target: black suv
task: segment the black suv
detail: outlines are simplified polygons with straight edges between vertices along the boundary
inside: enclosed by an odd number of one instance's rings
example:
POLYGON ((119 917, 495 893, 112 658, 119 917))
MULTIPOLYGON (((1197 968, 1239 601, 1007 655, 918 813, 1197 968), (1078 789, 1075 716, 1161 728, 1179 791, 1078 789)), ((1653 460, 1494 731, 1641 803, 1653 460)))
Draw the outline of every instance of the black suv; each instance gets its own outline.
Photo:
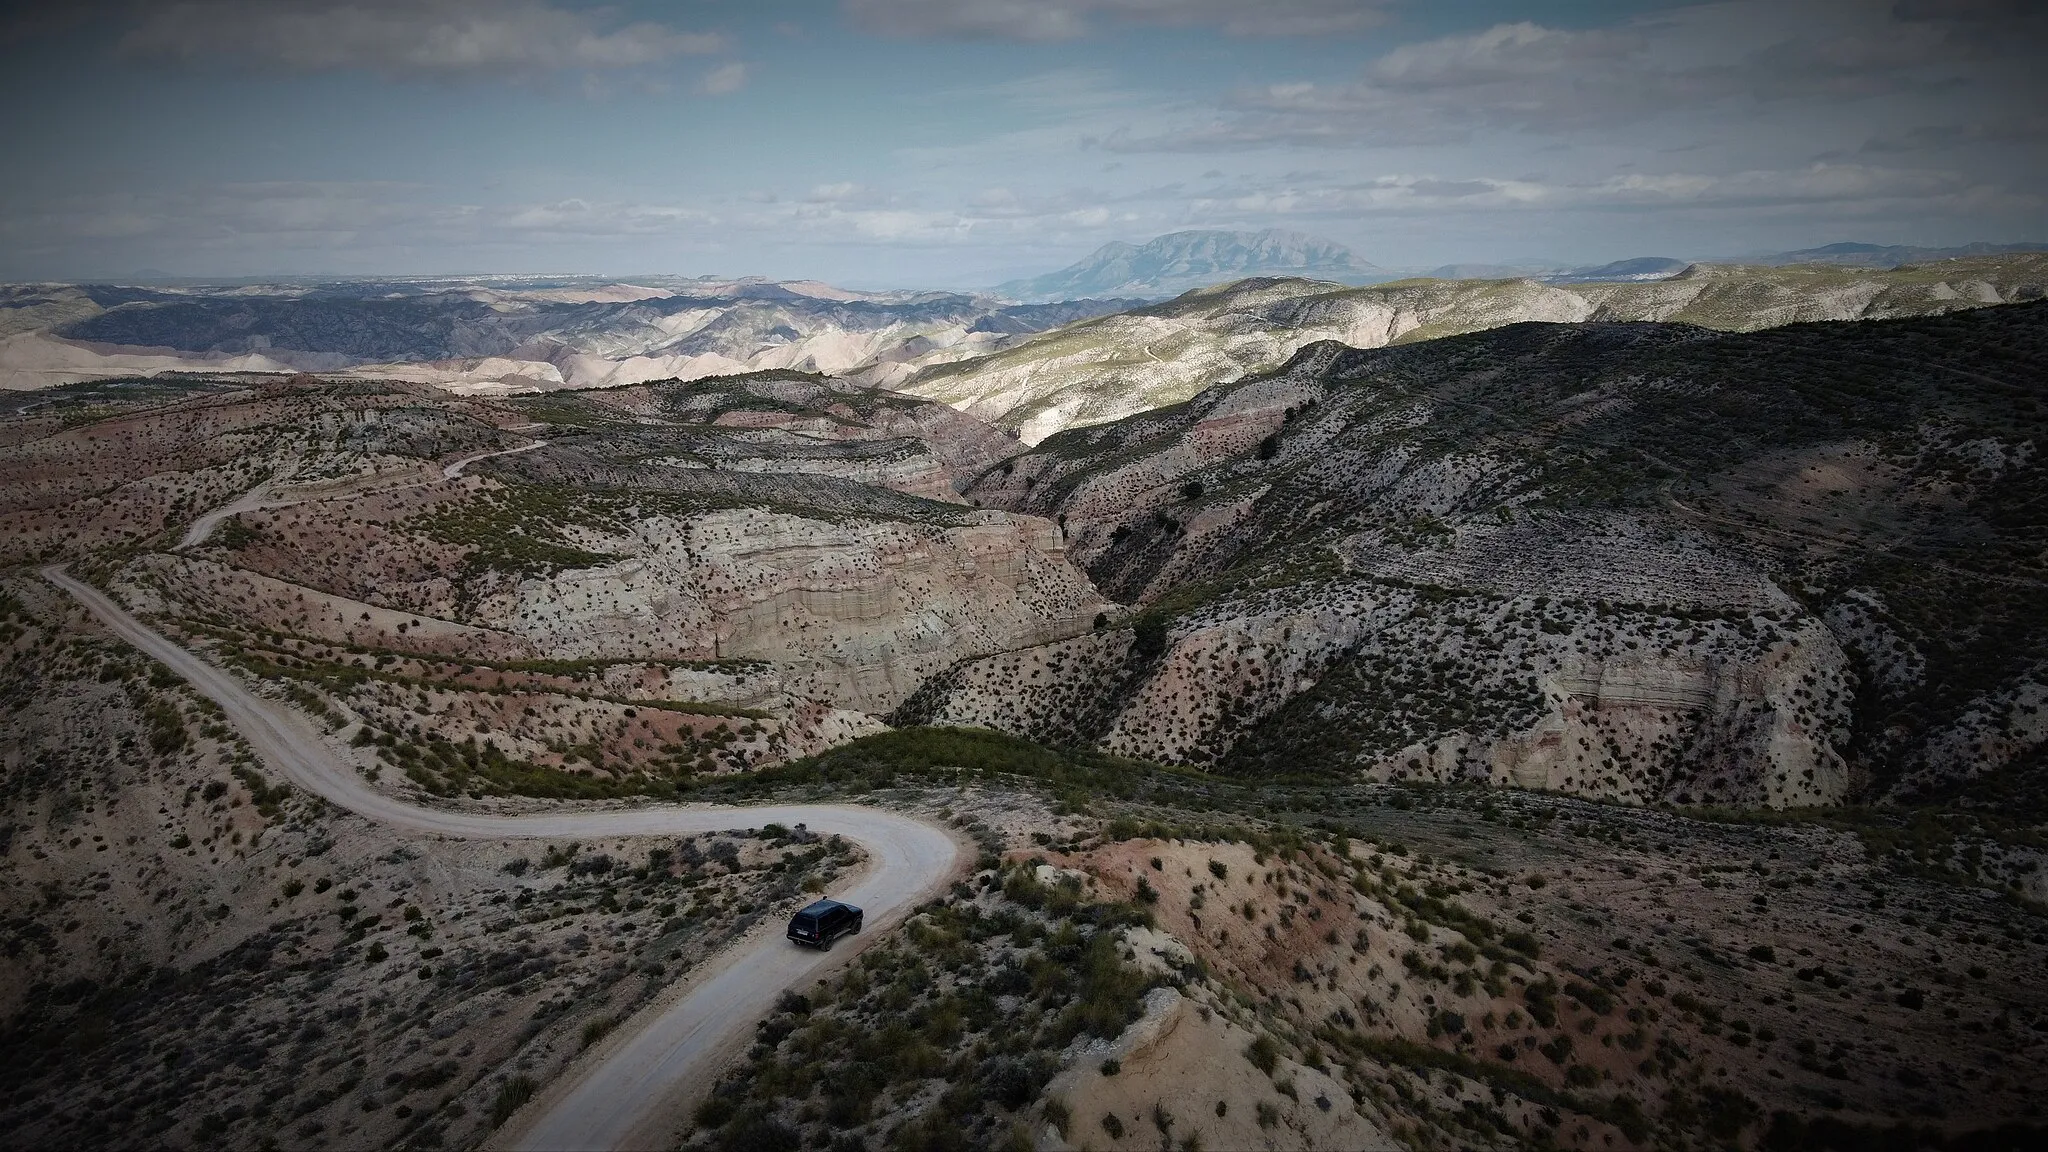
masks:
POLYGON ((828 899, 822 899, 802 909, 792 918, 787 933, 788 939, 797 943, 816 946, 821 950, 829 949, 834 940, 841 936, 856 933, 860 930, 864 914, 861 908, 828 899))

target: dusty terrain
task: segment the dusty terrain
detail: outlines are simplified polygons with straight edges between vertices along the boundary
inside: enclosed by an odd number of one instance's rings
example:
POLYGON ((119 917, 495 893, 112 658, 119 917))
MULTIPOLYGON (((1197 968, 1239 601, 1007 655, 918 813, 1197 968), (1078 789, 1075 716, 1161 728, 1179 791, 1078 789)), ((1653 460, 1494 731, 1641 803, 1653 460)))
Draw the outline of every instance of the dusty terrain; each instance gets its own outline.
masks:
POLYGON ((966 506, 953 490, 960 479, 1019 449, 1009 438, 939 405, 797 375, 767 375, 734 382, 644 386, 599 394, 558 394, 538 408, 413 393, 380 384, 311 382, 130 401, 122 388, 91 389, 9 423, 15 446, 0 469, 7 548, 16 563, 121 548, 119 567, 101 572, 130 602, 184 626, 256 672, 295 678, 385 730, 460 744, 483 726, 503 734, 498 751, 538 765, 606 775, 718 771, 800 755, 867 731, 930 674, 963 657, 1084 631, 1103 601, 1064 556, 1061 531, 1044 520, 966 506))
POLYGON ((1527 326, 1371 352, 1318 344, 1281 371, 1104 428, 1072 431, 982 473, 969 496, 1061 522, 1073 557, 1108 595, 1140 608, 1081 637, 965 661, 927 684, 897 719, 985 725, 1045 740, 1247 774, 1357 772, 1382 780, 1483 781, 1633 802, 1806 808, 1883 797, 1970 795, 1995 808, 2025 792, 2048 742, 2040 700, 2048 657, 2041 393, 2048 313, 2037 303, 1926 321, 1792 327, 1743 336, 1656 325, 1527 326))
POLYGON ((1662 324, 1525 325, 1370 350, 1314 343, 1279 370, 1036 446, 933 401, 796 371, 499 397, 372 379, 232 375, 95 382, 9 399, 0 418, 0 744, 4 1042, 18 1053, 0 1094, 9 1129, 38 1147, 682 1144, 693 1147, 1708 1147, 2024 1146, 2040 1116, 2024 1089, 2042 1074, 2045 805, 2042 309, 1963 294, 1955 316, 1726 334, 1662 324), (872 802, 950 829, 978 858, 934 900, 956 840, 870 808, 866 855, 813 829, 663 823, 682 801, 872 802), (813 892, 851 887, 883 910, 855 960, 780 949, 774 923, 813 892), (124 646, 35 573, 54 562, 140 618, 124 646), (945 865, 903 881, 881 825, 924 829, 945 865), (334 771, 277 768, 277 742, 316 749, 334 771), (217 706, 143 653, 219 689, 217 706))
POLYGON ((4 895, 9 957, 0 987, 13 1051, 5 1097, 8 1130, 30 1145, 157 1146, 473 1144, 607 1032, 747 930, 861 864, 850 843, 743 831, 713 836, 437 841, 335 808, 269 774, 218 707, 79 617, 64 596, 9 580, 6 768, 10 797, 4 895))
MULTIPOLYGON (((1372 785, 1219 790, 1187 776, 1124 777, 1105 766, 1095 794, 1142 793, 1142 801, 1031 809, 992 781, 954 793, 986 850, 977 877, 915 916, 903 937, 771 1015, 750 1058, 699 1111, 692 1147, 807 1142, 845 1131, 873 1146, 1199 1147, 1864 1147, 1880 1137, 1926 1147, 1965 1132, 1989 1147, 2021 1147, 2039 1131, 2039 1108, 2028 1090, 2048 1049, 2033 1039, 2048 1010, 2039 989, 2048 925, 2031 891, 2042 848, 1941 834, 1915 843, 1890 822, 1715 821, 1527 793, 1372 785)), ((844 768, 947 761, 902 741, 853 745, 826 759, 844 768)))

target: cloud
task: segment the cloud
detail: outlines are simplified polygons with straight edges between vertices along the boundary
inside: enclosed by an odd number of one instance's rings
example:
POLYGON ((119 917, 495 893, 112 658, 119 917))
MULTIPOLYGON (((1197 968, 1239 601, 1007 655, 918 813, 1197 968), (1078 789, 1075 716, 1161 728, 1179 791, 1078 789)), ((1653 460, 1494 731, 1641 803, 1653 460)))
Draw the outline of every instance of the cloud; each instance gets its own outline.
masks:
POLYGON ((1845 164, 1815 164, 1791 169, 1757 169, 1719 175, 1685 171, 1623 174, 1574 182, 1548 181, 1538 178, 1446 178, 1425 174, 1392 174, 1361 181, 1306 185, 1277 180, 1268 184, 1214 189, 1190 202, 1192 216, 1203 221, 1292 218, 1354 219, 1361 216, 1552 212, 1794 211, 1837 218, 1885 214, 2021 213, 2040 210, 2048 201, 2039 194, 2014 191, 1949 170, 1845 164))
POLYGON ((1257 4, 1238 0, 843 0, 845 15, 859 28, 883 35, 913 38, 997 39, 1042 42, 1073 40, 1090 34, 1103 24, 1218 28, 1233 36, 1319 36, 1352 33, 1383 23, 1388 0, 1263 0, 1257 4))
POLYGON ((2000 37, 1985 34, 1996 16, 2019 7, 1985 0, 1954 18, 1858 0, 1822 0, 1797 6, 1762 0, 1734 0, 1587 29, 1551 28, 1527 20, 1405 45, 1370 60, 1351 81, 1270 83, 1239 88, 1205 121, 1146 133, 1112 132, 1093 143, 1121 152, 1191 152, 1288 146, 1408 145, 1461 143, 1482 132, 1570 133, 1710 115, 1725 119, 1789 108, 1804 114, 1834 104, 1908 98, 1929 102, 1968 93, 1983 108, 2037 106, 2043 94, 2040 70, 2031 61, 2030 17, 2010 15, 2000 37))
POLYGON ((119 41, 119 53, 126 58, 199 66, 222 63, 272 71, 297 72, 364 70, 404 77, 455 77, 577 70, 619 70, 654 64, 682 55, 715 53, 730 46, 721 34, 684 32, 656 22, 637 22, 606 31, 588 14, 527 0, 181 0, 143 9, 142 20, 119 41))
POLYGON ((706 73, 699 81, 697 87, 699 92, 709 95, 724 95, 740 90, 748 80, 748 65, 744 62, 735 61, 717 67, 706 73))
POLYGON ((22 213, 0 222, 1 245, 27 254, 106 246, 121 259, 149 259, 166 250, 188 258, 212 254, 269 262, 288 252, 348 254, 361 250, 484 249, 704 236, 720 222, 716 214, 696 206, 569 198, 540 203, 486 205, 445 202, 416 185, 385 181, 330 182, 286 181, 235 183, 171 190, 76 197, 39 212, 22 213))

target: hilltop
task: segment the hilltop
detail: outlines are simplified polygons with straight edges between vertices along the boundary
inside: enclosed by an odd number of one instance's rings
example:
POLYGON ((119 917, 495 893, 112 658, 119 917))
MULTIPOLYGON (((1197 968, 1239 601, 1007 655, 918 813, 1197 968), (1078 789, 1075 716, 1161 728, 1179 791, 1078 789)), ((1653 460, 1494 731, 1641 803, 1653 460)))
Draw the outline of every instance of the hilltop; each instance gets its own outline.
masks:
POLYGON ((2039 297, 2048 292, 2048 254, 1965 258, 1886 272, 1815 265, 1779 268, 1696 265, 1662 280, 1553 284, 1534 279, 1411 279, 1357 288, 1293 278, 1255 278, 1189 292, 1167 302, 1073 323, 980 355, 934 354, 890 386, 945 402, 1014 430, 1029 444, 1066 428, 1100 423, 1186 400, 1212 384, 1273 371, 1304 347, 1326 339, 1361 348, 1408 344, 1520 322, 1669 321, 1744 332, 1797 322, 1929 315, 2039 297))

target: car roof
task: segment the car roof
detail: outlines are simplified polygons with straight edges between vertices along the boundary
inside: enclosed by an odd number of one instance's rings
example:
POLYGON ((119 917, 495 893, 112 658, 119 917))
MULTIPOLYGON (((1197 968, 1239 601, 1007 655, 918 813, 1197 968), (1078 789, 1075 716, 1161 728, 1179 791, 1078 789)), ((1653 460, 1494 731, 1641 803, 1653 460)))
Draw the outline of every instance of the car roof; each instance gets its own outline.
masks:
POLYGON ((849 907, 840 902, 829 899, 821 899, 800 910, 799 915, 808 914, 812 915, 821 914, 836 908, 849 907))

